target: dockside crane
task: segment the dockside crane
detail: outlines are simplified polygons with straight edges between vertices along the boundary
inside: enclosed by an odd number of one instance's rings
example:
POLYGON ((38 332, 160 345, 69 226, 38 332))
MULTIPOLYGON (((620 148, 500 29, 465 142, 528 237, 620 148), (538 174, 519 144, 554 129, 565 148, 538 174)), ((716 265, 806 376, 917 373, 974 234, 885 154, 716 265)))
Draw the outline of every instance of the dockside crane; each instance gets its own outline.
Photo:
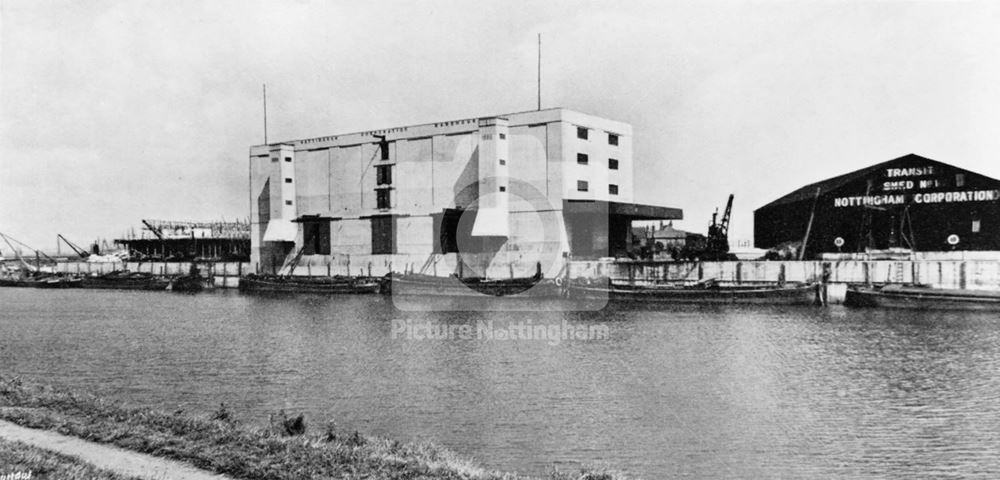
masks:
POLYGON ((66 238, 60 234, 57 234, 57 244, 60 239, 75 252, 81 259, 85 259, 89 257, 90 253, 83 249, 66 238))
POLYGON ((721 260, 728 256, 729 249, 728 232, 734 199, 734 195, 730 193, 724 213, 721 220, 717 222, 718 212, 713 213, 712 223, 709 227, 707 240, 708 248, 706 256, 716 259, 721 260))
POLYGON ((161 259, 165 258, 166 254, 165 239, 163 235, 162 231, 159 227, 155 226, 146 219, 142 219, 141 221, 157 238, 160 242, 160 255, 161 259))
POLYGON ((142 219, 142 223, 160 240, 164 240, 163 234, 160 228, 155 226, 151 224, 148 220, 142 219))
POLYGON ((44 253, 10 236, 0 232, 0 237, 10 248, 24 268, 32 272, 39 272, 52 269, 47 267, 43 269, 41 257, 43 257, 49 262, 53 264, 57 263, 55 259, 44 253), (15 247, 13 243, 15 243, 30 250, 33 250, 35 254, 36 265, 31 265, 28 261, 23 258, 19 249, 15 247))
POLYGON ((708 228, 707 236, 699 235, 690 235, 684 247, 673 254, 675 260, 683 260, 721 261, 734 260, 735 256, 729 253, 728 232, 731 218, 734 199, 734 195, 730 194, 723 214, 720 220, 718 209, 713 213, 711 223, 708 228))

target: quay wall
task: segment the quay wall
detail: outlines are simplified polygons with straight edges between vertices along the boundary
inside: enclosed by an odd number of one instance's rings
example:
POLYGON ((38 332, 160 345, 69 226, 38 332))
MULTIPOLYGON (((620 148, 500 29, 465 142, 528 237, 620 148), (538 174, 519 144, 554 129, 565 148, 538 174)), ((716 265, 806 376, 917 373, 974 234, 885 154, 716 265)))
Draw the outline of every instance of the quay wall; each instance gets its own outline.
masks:
POLYGON ((783 278, 786 282, 819 282, 827 271, 825 283, 833 286, 834 297, 838 296, 846 284, 919 284, 942 288, 978 290, 1000 290, 1000 260, 962 260, 870 261, 860 260, 838 261, 742 261, 720 262, 671 262, 619 261, 570 261, 567 276, 571 278, 593 278, 606 277, 618 282, 642 285, 670 282, 692 283, 710 279, 729 284, 777 283, 783 278))
MULTIPOLYGON (((502 259, 468 256, 460 263, 456 254, 438 255, 368 255, 304 258, 291 274, 297 276, 381 276, 391 271, 424 273, 429 275, 446 276, 461 272, 463 276, 486 275, 490 278, 526 277, 534 274, 540 268, 546 278, 565 277, 576 279, 610 278, 615 281, 643 285, 668 282, 696 282, 711 279, 724 283, 739 284, 821 281, 827 271, 826 284, 922 284, 942 288, 1000 290, 1000 261, 980 259, 970 260, 943 260, 875 261, 860 260, 683 262, 612 260, 571 260, 542 265, 516 257, 502 259)), ((56 267, 59 272, 78 274, 98 274, 124 270, 168 276, 186 274, 192 265, 187 262, 120 262, 110 263, 62 262, 56 267)), ((215 277, 216 286, 236 288, 240 277, 252 273, 263 273, 257 264, 246 262, 199 263, 203 275, 215 277)))
MULTIPOLYGON (((542 255, 530 250, 530 252, 502 252, 496 255, 480 254, 463 254, 460 261, 457 253, 441 254, 405 254, 383 255, 347 254, 303 256, 291 274, 295 276, 382 276, 390 272, 407 273, 420 273, 444 277, 454 274, 460 274, 464 277, 483 276, 494 278, 526 277, 534 275, 540 266, 543 276, 553 279, 562 272, 565 262, 562 258, 540 264, 535 260, 542 255)), ((254 263, 250 269, 259 273, 279 273, 278 269, 260 268, 254 263)))
MULTIPOLYGON (((56 268, 58 272, 85 275, 92 274, 96 275, 108 273, 115 271, 126 271, 148 273, 160 276, 170 276, 185 275, 189 273, 191 266, 190 262, 71 262, 59 262, 56 268)), ((214 278, 215 287, 224 288, 238 288, 239 277, 252 272, 249 262, 197 262, 202 276, 214 278)))

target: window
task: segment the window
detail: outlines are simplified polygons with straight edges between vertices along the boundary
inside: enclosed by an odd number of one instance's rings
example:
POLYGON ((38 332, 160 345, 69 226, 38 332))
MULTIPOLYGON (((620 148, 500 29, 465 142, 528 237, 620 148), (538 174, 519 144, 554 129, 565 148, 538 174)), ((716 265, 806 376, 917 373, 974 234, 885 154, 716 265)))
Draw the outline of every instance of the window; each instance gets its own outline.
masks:
POLYGON ((271 161, 274 162, 278 162, 280 161, 279 157, 272 157, 271 161))
POLYGON ((980 233, 981 229, 981 221, 979 220, 974 220, 972 223, 972 233, 980 233))
POLYGON ((292 162, 292 157, 285 157, 285 162, 292 162))
POLYGON ((583 127, 577 127, 577 137, 580 139, 584 139, 584 140, 588 139, 588 129, 583 127))
POLYGON ((618 159, 610 158, 608 162, 608 168, 611 170, 618 170, 619 168, 619 163, 618 159))
POLYGON ((502 165, 506 165, 506 160, 504 159, 499 159, 499 164, 502 165))
POLYGON ((618 185, 613 184, 609 184, 609 194, 614 195, 618 195, 619 189, 618 190, 618 185))
POLYGON ((387 188, 377 189, 376 191, 377 209, 391 209, 390 198, 390 194, 391 190, 387 188))
POLYGON ((501 140, 505 140, 506 138, 506 134, 504 133, 499 133, 499 139, 501 140))
POLYGON ((293 205, 293 201, 291 200, 285 200, 285 205, 289 206, 293 205))
POLYGON ((372 254, 394 254, 396 249, 396 244, 394 232, 394 217, 390 216, 371 217, 372 254))
POLYGON ((955 176, 956 179, 955 184, 956 182, 956 187, 963 187, 965 184, 965 175, 960 173, 955 176))
POLYGON ((390 185, 392 182, 392 165, 377 165, 376 168, 376 185, 390 185))
POLYGON ((589 164, 589 156, 586 154, 582 153, 578 153, 577 156, 577 163, 582 165, 586 165, 589 164))
POLYGON ((285 183, 293 183, 293 182, 292 178, 286 178, 284 179, 285 183))
POLYGON ((608 136, 608 144, 616 146, 619 145, 619 137, 618 135, 609 133, 608 136))
POLYGON ((502 192, 506 192, 506 186, 499 186, 499 191, 502 192))
POLYGON ((586 181, 577 181, 577 190, 581 192, 585 192, 589 191, 589 183, 586 181))
POLYGON ((331 251, 330 232, 330 223, 327 221, 308 221, 303 223, 303 254, 308 255, 329 255, 331 251))
MULTIPOLYGON (((445 209, 442 213, 431 215, 433 220, 433 231, 435 232, 433 250, 438 253, 456 253, 459 251, 458 244, 459 221, 463 212, 455 209, 445 209)), ((471 231, 472 221, 465 224, 471 231)))
POLYGON ((379 143, 379 147, 381 155, 381 160, 389 160, 389 142, 383 139, 379 143))

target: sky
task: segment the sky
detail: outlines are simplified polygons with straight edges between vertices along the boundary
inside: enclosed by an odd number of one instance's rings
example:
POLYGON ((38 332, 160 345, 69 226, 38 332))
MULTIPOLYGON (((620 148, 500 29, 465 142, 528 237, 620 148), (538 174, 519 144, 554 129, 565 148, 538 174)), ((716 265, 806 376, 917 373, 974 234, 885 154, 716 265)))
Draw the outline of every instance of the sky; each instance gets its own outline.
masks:
POLYGON ((54 250, 57 232, 80 244, 118 236, 140 225, 140 219, 207 220, 248 218, 248 147, 263 142, 261 85, 268 84, 268 140, 278 141, 535 109, 537 34, 542 33, 542 102, 626 122, 633 125, 636 202, 683 208, 682 228, 703 233, 714 210, 735 194, 731 241, 751 240, 753 210, 801 186, 912 152, 1000 179, 1000 2, 871 2, 463 1, 102 1, 0 0, 0 231, 44 250, 54 250))

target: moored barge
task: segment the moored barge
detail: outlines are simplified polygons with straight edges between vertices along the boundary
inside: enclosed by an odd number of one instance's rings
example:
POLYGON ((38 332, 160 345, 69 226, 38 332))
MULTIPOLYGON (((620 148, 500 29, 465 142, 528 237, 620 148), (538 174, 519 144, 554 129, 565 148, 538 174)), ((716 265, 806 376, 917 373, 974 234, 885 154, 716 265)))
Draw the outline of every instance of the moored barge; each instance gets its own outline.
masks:
POLYGON ((603 284, 571 284, 569 290, 570 296, 588 298, 606 298, 613 301, 636 302, 729 304, 807 305, 820 305, 819 285, 814 283, 793 284, 769 286, 723 286, 712 282, 687 286, 670 285, 664 286, 633 286, 621 285, 608 282, 603 284))
POLYGON ((349 294, 359 294, 380 293, 384 279, 376 277, 348 277, 344 276, 324 277, 306 277, 250 274, 240 279, 239 284, 239 290, 243 292, 273 292, 298 293, 349 294))
POLYGON ((915 286, 889 285, 881 288, 858 286, 850 286, 846 292, 845 305, 855 307, 872 307, 938 310, 961 310, 1000 311, 1000 291, 949 289, 915 286))

